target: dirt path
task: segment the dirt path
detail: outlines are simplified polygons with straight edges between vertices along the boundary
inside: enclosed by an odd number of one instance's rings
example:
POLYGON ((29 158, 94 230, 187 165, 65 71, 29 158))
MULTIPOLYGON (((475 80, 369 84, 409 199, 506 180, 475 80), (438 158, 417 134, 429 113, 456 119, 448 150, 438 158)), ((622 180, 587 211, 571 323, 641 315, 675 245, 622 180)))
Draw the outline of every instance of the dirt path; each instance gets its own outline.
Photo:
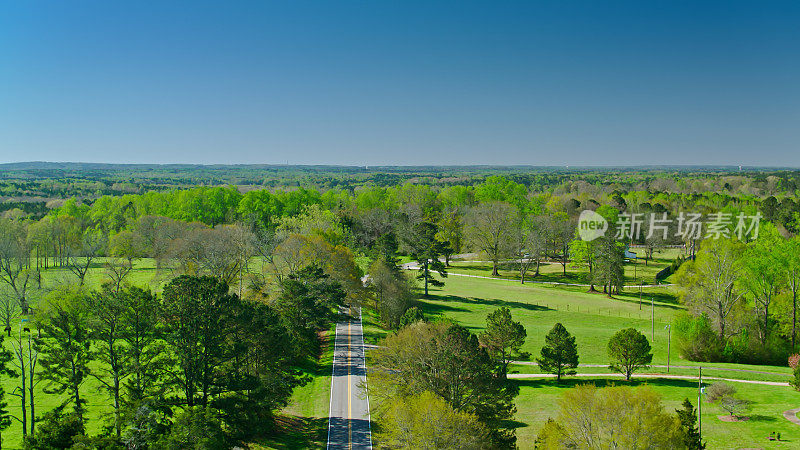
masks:
POLYGON ((788 410, 784 412, 783 413, 784 417, 791 422, 797 425, 800 425, 800 418, 797 417, 797 413, 800 412, 800 408, 796 408, 794 409, 788 410))

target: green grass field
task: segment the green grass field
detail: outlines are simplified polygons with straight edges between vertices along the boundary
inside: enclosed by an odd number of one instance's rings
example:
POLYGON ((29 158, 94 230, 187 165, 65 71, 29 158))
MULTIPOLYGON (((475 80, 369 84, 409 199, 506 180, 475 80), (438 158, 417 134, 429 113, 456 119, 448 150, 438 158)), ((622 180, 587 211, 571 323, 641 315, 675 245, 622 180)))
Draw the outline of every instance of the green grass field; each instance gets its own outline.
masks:
MULTIPOLYGON (((647 262, 642 259, 626 263, 624 268, 625 284, 632 285, 641 283, 650 284, 654 282, 655 275, 661 270, 672 263, 674 259, 683 254, 680 249, 664 249, 654 253, 654 258, 647 262)), ((526 275, 526 281, 557 283, 572 283, 585 284, 590 283, 588 265, 567 263, 566 274, 565 276, 562 264, 554 261, 541 263, 538 277, 533 277, 535 267, 531 267, 526 275)), ((491 263, 481 260, 456 260, 451 262, 448 272, 453 273, 487 276, 491 275, 491 263)), ((514 263, 506 262, 499 265, 499 277, 520 280, 518 265, 514 263)), ((645 249, 632 249, 642 255, 645 249)))
MULTIPOLYGON (((576 337, 581 364, 598 364, 602 367, 579 367, 579 373, 609 373, 605 344, 617 330, 627 327, 637 328, 651 340, 654 356, 653 365, 667 364, 667 331, 665 327, 682 308, 677 304, 669 287, 645 290, 645 301, 640 310, 637 292, 625 293, 612 299, 602 294, 587 293, 585 288, 530 284, 522 285, 511 280, 449 276, 443 288, 432 290, 429 299, 420 299, 420 304, 428 315, 450 318, 477 333, 483 330, 486 314, 504 305, 511 309, 513 317, 525 326, 528 336, 522 350, 537 355, 544 341, 544 336, 556 322, 560 322, 576 337)), ((800 428, 783 418, 782 411, 800 406, 800 394, 788 387, 733 383, 743 398, 755 401, 748 421, 733 423, 720 421, 717 416, 725 414, 719 407, 704 402, 702 406, 703 434, 710 448, 796 448, 800 443, 800 428), (786 442, 781 443, 769 442, 766 437, 773 431, 781 433, 786 442)), ((532 448, 535 437, 548 417, 557 417, 559 394, 577 383, 626 384, 622 378, 585 377, 571 377, 560 385, 549 379, 517 379, 521 392, 516 401, 518 411, 515 420, 520 448, 532 448)), ((751 380, 789 382, 791 370, 786 367, 715 363, 702 363, 704 376, 751 380), (736 369, 767 373, 740 372, 722 369, 736 369)), ((654 378, 638 380, 634 378, 633 385, 647 384, 663 396, 665 407, 671 411, 678 407, 685 397, 697 403, 697 381, 654 378)), ((669 375, 696 375, 698 363, 681 359, 672 344, 669 375), (673 366, 688 366, 692 368, 677 368, 673 366)), ((512 365, 512 370, 521 373, 540 373, 536 365, 512 365)), ((665 374, 667 369, 653 367, 644 372, 650 374, 665 374)))

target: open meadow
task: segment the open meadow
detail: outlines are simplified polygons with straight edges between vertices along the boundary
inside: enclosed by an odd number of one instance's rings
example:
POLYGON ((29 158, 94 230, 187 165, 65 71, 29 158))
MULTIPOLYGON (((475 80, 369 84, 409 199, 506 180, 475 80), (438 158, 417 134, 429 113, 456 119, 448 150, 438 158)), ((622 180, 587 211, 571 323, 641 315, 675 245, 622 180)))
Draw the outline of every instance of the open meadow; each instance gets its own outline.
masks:
MULTIPOLYGON (((609 374, 606 344, 615 331, 632 326, 646 335, 653 346, 653 367, 641 373, 666 375, 667 355, 668 333, 665 328, 682 308, 675 301, 667 287, 658 289, 663 293, 651 304, 645 288, 645 302, 640 310, 637 292, 624 293, 612 299, 600 293, 588 293, 582 288, 537 284, 450 275, 441 289, 432 289, 429 299, 420 299, 419 304, 429 316, 450 318, 477 334, 484 329, 486 314, 502 306, 510 308, 514 319, 522 323, 527 330, 527 339, 522 349, 536 357, 543 343, 545 335, 556 322, 562 323, 576 338, 581 364, 588 364, 596 367, 578 367, 579 376, 569 377, 559 385, 554 380, 541 378, 514 379, 521 389, 516 401, 516 431, 520 448, 531 448, 540 429, 548 417, 555 417, 558 413, 558 398, 566 389, 581 383, 594 383, 599 386, 627 384, 621 377, 581 377, 580 374, 609 374)), ((705 402, 702 406, 703 437, 711 448, 796 448, 800 439, 800 427, 789 422, 782 415, 783 411, 800 406, 800 394, 789 387, 732 382, 742 397, 754 401, 749 420, 737 423, 723 422, 716 417, 725 413, 717 406, 705 402), (785 443, 770 442, 766 439, 771 432, 780 432, 785 443), (736 441, 731 442, 731 436, 737 436, 736 441)), ((715 363, 702 363, 704 376, 734 379, 786 383, 792 378, 789 367, 715 363)), ((662 396, 666 409, 671 412, 686 398, 697 404, 697 379, 638 378, 634 375, 632 385, 647 384, 662 396)), ((671 347, 669 375, 697 376, 699 363, 681 359, 673 342, 671 347)), ((512 365, 511 371, 521 374, 540 374, 537 366, 523 363, 512 365)), ((461 273, 461 266, 455 266, 450 272, 461 273)))

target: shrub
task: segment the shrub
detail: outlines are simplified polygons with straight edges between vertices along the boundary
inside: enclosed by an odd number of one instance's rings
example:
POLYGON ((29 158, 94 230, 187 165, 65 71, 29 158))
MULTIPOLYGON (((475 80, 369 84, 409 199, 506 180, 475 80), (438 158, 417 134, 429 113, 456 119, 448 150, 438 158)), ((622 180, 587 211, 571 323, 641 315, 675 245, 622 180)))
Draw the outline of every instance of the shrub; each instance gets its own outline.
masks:
POLYGON ((169 450, 176 449, 194 449, 231 448, 230 443, 222 428, 222 424, 218 411, 208 407, 196 406, 185 409, 177 414, 170 430, 158 440, 155 447, 159 449, 169 450))
POLYGON ((674 326, 676 342, 680 354, 683 358, 693 361, 724 362, 752 364, 783 364, 789 352, 788 343, 776 333, 773 333, 765 344, 749 331, 752 327, 745 325, 739 333, 724 340, 720 338, 707 315, 695 316, 685 313, 680 315, 675 319, 674 326))
POLYGON ((756 335, 750 332, 750 327, 744 327, 739 335, 729 338, 723 351, 723 361, 734 363, 780 365, 787 361, 789 350, 787 342, 775 333, 769 337, 766 343, 762 343, 756 335))
POLYGON ((800 364, 793 369, 793 374, 794 378, 793 379, 790 383, 795 389, 796 390, 800 391, 800 364))
POLYGON ((72 447, 74 443, 74 438, 78 438, 84 435, 85 430, 84 425, 79 416, 75 413, 63 414, 63 407, 58 407, 47 413, 42 417, 36 431, 35 437, 30 435, 25 438, 24 445, 25 449, 67 449, 72 447))
POLYGON ((709 386, 705 389, 705 393, 707 401, 713 403, 718 401, 724 397, 734 395, 736 391, 735 387, 729 384, 722 382, 715 382, 709 386))
POLYGON ((405 311, 399 322, 398 328, 402 328, 406 326, 414 323, 418 321, 426 321, 423 311, 418 307, 411 307, 405 311))
POLYGON ((788 364, 790 368, 795 369, 800 365, 800 354, 793 354, 789 356, 788 360, 788 364))
POLYGON ((713 362, 722 360, 722 346, 718 334, 713 328, 710 319, 705 314, 697 317, 686 314, 680 314, 675 321, 674 326, 679 353, 684 358, 693 361, 706 361, 713 362))

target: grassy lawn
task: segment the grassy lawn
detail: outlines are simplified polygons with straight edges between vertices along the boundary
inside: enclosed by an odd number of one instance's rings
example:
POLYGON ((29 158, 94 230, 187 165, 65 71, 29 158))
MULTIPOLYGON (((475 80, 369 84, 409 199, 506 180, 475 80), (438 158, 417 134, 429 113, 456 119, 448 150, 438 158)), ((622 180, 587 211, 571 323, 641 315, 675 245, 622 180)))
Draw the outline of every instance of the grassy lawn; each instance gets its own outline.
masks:
MULTIPOLYGON (((558 287, 528 284, 524 285, 503 280, 492 280, 462 277, 448 277, 445 287, 432 289, 429 298, 421 301, 421 305, 427 314, 448 317, 478 333, 484 328, 486 314, 502 306, 509 306, 515 319, 522 322, 529 334, 523 351, 538 353, 545 335, 556 322, 560 322, 576 337, 582 363, 607 363, 604 344, 619 328, 636 327, 650 338, 652 329, 651 318, 654 311, 655 321, 655 341, 651 343, 655 350, 654 363, 666 363, 667 335, 665 328, 676 312, 681 310, 678 306, 661 300, 653 302, 654 308, 648 303, 639 309, 638 298, 632 295, 624 295, 617 299, 611 299, 600 293, 586 293, 584 289, 565 289, 558 287)), ((672 348, 672 361, 678 362, 678 352, 672 348)))
MULTIPOLYGON (((581 363, 603 365, 599 367, 580 367, 579 371, 585 373, 608 373, 605 345, 611 336, 621 328, 635 327, 647 336, 653 347, 653 365, 665 365, 667 361, 667 331, 665 327, 682 308, 676 301, 670 287, 645 290, 643 306, 639 307, 638 291, 627 293, 611 299, 601 294, 587 293, 585 288, 572 288, 533 284, 522 285, 508 280, 494 280, 454 276, 447 278, 445 287, 432 290, 429 299, 420 299, 420 305, 428 315, 450 318, 478 333, 484 328, 486 314, 502 306, 510 307, 514 319, 522 322, 529 334, 523 349, 536 357, 543 343, 545 334, 559 321, 576 337, 581 363)), ((715 405, 703 403, 703 434, 712 448, 797 448, 800 444, 800 428, 784 419, 781 412, 800 406, 800 394, 788 387, 733 383, 742 397, 754 401, 750 421, 733 423, 721 421, 716 417, 725 413, 715 405), (791 442, 771 443, 766 438, 774 430, 791 442), (731 436, 736 436, 736 443, 731 445, 731 436)), ((588 377, 584 379, 571 377, 560 385, 549 379, 516 379, 521 389, 516 402, 518 412, 516 418, 520 448, 532 448, 534 439, 547 418, 557 416, 559 394, 578 383, 625 384, 623 379, 588 377)), ((670 358, 670 375, 697 375, 696 367, 702 364, 704 376, 765 381, 789 382, 791 370, 787 367, 716 363, 698 363, 680 359, 673 341, 670 358), (752 372, 729 371, 721 369, 744 369, 752 372), (677 368, 673 366, 690 366, 690 368, 677 368)), ((634 385, 647 384, 661 394, 668 411, 676 409, 685 397, 697 404, 697 381, 653 378, 632 381, 634 385)), ((537 366, 514 364, 511 369, 520 373, 539 373, 537 366)), ((666 373, 666 368, 652 367, 642 373, 657 374, 666 373)))
MULTIPOLYGON (((755 401, 747 422, 722 422, 717 416, 727 414, 715 405, 703 402, 701 414, 703 436, 710 449, 727 448, 797 448, 800 443, 800 428, 783 418, 782 412, 800 405, 800 394, 787 387, 778 387, 736 383, 736 387, 740 396, 755 401), (781 433, 784 443, 768 442, 767 437, 772 431, 781 433)), ((547 419, 558 415, 558 401, 564 390, 582 383, 593 383, 599 386, 626 384, 620 379, 579 379, 571 378, 558 385, 552 380, 527 379, 514 381, 520 386, 520 394, 516 400, 517 410, 516 421, 520 422, 520 427, 516 429, 520 448, 531 448, 541 427, 547 419)), ((684 398, 688 398, 695 406, 697 402, 697 382, 688 380, 650 379, 644 381, 632 380, 631 385, 648 385, 662 396, 665 409, 671 412, 679 407, 684 398)))
MULTIPOLYGON (((632 285, 640 283, 650 284, 654 282, 655 275, 661 270, 672 263, 674 259, 683 254, 677 249, 664 249, 654 255, 654 258, 647 262, 641 259, 626 263, 624 268, 625 280, 626 285, 632 285)), ((563 273, 563 267, 559 262, 543 262, 540 266, 539 276, 533 277, 535 266, 526 275, 527 281, 588 284, 590 280, 588 266, 579 264, 567 264, 566 274, 563 273)), ((481 260, 475 261, 452 261, 448 271, 455 273, 486 276, 491 276, 491 263, 481 260)), ((519 280, 519 274, 517 265, 513 263, 501 263, 499 270, 500 278, 514 279, 519 280)), ((643 256, 644 249, 632 249, 643 256)))

